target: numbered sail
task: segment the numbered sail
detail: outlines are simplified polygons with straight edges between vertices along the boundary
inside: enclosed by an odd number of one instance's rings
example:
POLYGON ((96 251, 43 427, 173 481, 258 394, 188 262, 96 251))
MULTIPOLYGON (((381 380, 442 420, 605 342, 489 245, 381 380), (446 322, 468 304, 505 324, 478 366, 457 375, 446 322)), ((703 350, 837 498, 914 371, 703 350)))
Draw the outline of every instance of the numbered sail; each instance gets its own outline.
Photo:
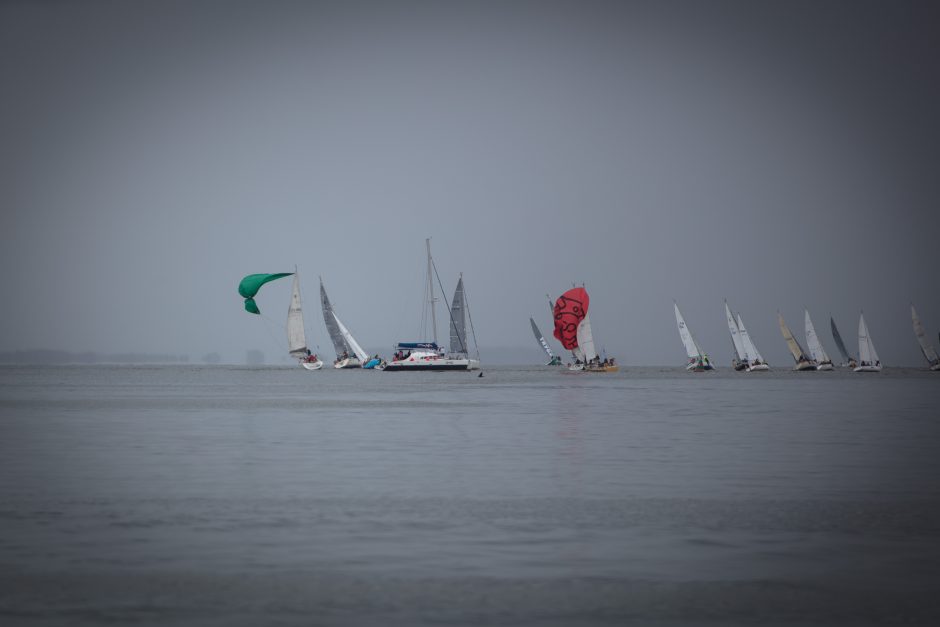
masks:
POLYGON ((738 326, 730 309, 726 301, 725 303, 726 315, 729 330, 738 361, 746 361, 747 357, 738 326))
POLYGON ((805 309, 805 332, 808 348, 811 356, 817 363, 822 364, 830 361, 829 357, 822 345, 816 332, 808 310, 805 309))
POLYGON ((589 314, 586 313, 577 330, 577 334, 578 348, 580 348, 584 360, 589 361, 593 360, 598 356, 596 351, 590 323, 589 314))
POLYGON ((306 356, 307 350, 298 276, 295 272, 293 280, 292 293, 286 324, 289 353, 295 357, 306 356))
POLYGON ((808 361, 808 359, 805 353, 786 324, 781 313, 778 310, 778 321, 781 332, 787 344, 789 350, 795 361, 795 362, 808 361))
POLYGON ((860 315, 858 334, 859 338, 859 356, 861 364, 868 365, 874 365, 879 362, 879 359, 869 333, 863 314, 860 315))
POLYGON ((737 319, 737 323, 742 344, 744 348, 746 360, 752 363, 756 361, 762 362, 764 361, 756 346, 750 337, 744 324, 741 315, 738 314, 737 319))
POLYGON ((674 307, 677 325, 680 337, 686 350, 687 354, 690 359, 699 359, 704 355, 687 326, 677 304, 674 303, 674 307))
POLYGON ((831 329, 833 337, 838 349, 841 354, 844 361, 848 362, 854 360, 848 352, 835 323, 833 318, 830 316, 831 329))
POLYGON ((913 305, 911 305, 913 327, 915 335, 920 345, 922 352, 930 365, 940 363, 940 357, 927 339, 925 330, 913 305))
POLYGON ((465 354, 467 353, 465 299, 462 275, 459 278, 452 302, 451 309, 450 334, 450 352, 465 354))
POLYGON ((554 359, 554 355, 550 347, 547 343, 542 334, 535 323, 533 318, 530 318, 531 326, 536 339, 540 344, 544 351, 546 352, 550 359, 554 359))
POLYGON ((325 290, 321 276, 320 283, 320 292, 322 309, 325 325, 335 350, 338 359, 344 354, 348 354, 352 352, 342 334, 334 316, 331 304, 325 290))
POLYGON ((362 365, 369 361, 369 357, 353 337, 346 327, 342 323, 335 313, 331 311, 331 315, 335 322, 337 327, 343 338, 362 365))

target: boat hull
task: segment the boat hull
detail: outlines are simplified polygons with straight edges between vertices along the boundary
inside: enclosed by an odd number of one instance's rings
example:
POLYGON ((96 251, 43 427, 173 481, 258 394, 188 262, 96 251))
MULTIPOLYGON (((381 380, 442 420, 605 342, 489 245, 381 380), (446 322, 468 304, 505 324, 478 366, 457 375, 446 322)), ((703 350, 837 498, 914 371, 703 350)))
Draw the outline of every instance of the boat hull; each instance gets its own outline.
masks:
POLYGON ((476 367, 472 367, 471 362, 476 360, 450 360, 442 359, 425 362, 389 362, 384 369, 385 372, 411 372, 434 371, 467 371, 479 369, 479 362, 477 362, 476 367))
POLYGON ((793 369, 795 371, 809 371, 816 370, 817 366, 810 362, 802 362, 795 365, 793 369))
POLYGON ((303 368, 307 370, 320 370, 323 366, 323 362, 319 360, 315 362, 300 361, 300 363, 303 368))
POLYGON ((361 363, 358 359, 354 357, 350 357, 350 358, 339 360, 335 362, 333 366, 335 369, 358 368, 362 367, 361 363))
POLYGON ((872 366, 869 365, 865 366, 861 366, 854 368, 854 372, 879 372, 882 370, 882 366, 872 366))
POLYGON ((823 364, 818 364, 816 368, 817 371, 830 371, 834 370, 833 364, 829 363, 821 363, 823 364))
POLYGON ((759 364, 757 365, 751 365, 747 366, 747 372, 758 372, 769 371, 770 369, 769 365, 765 364, 759 364))
POLYGON ((706 364, 704 365, 696 363, 687 364, 686 369, 688 371, 701 372, 709 370, 713 370, 715 368, 710 364, 706 364))
POLYGON ((929 370, 932 371, 940 371, 940 363, 938 363, 930 366, 929 370))

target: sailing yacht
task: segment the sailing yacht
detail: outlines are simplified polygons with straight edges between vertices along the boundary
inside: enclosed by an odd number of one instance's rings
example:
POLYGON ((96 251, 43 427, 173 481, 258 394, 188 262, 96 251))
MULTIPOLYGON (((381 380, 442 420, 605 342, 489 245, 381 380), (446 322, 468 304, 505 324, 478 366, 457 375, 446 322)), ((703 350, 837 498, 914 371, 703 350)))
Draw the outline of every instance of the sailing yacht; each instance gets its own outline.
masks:
POLYGON ((556 366, 561 364, 561 358, 553 353, 540 330, 538 328, 533 318, 530 317, 530 323, 534 334, 541 347, 549 357, 550 361, 544 365, 551 366, 556 366))
POLYGON ((830 321, 832 336, 843 359, 843 361, 839 366, 853 368, 857 367, 857 361, 848 352, 832 316, 830 316, 830 321))
POLYGON ((829 371, 833 370, 833 365, 831 360, 823 347, 812 322, 808 309, 804 308, 804 314, 805 333, 808 349, 811 357, 816 363, 816 370, 821 371, 829 371))
POLYGON ((912 320, 914 332, 920 346, 922 353, 927 361, 930 371, 940 371, 940 357, 927 339, 925 330, 912 303, 911 305, 912 320))
POLYGON ((737 325, 744 350, 745 361, 747 362, 746 372, 758 372, 770 370, 770 367, 762 357, 753 341, 747 331, 740 313, 737 315, 737 325))
POLYGON ((554 306, 553 311, 555 324, 554 335, 566 349, 572 350, 576 362, 568 367, 568 371, 583 372, 617 372, 619 368, 612 359, 601 360, 596 350, 589 315, 589 297, 584 287, 574 287, 560 296, 554 306))
POLYGON ((288 312, 286 328, 287 332, 289 354, 298 360, 303 367, 308 370, 318 370, 322 368, 323 362, 307 348, 302 309, 298 274, 295 269, 293 280, 291 299, 288 312))
POLYGON ((789 350, 795 361, 794 370, 801 371, 816 370, 816 362, 808 357, 786 324, 781 313, 778 310, 778 322, 782 334, 787 344, 789 350))
POLYGON ((863 314, 861 312, 859 322, 858 336, 859 344, 859 363, 853 372, 881 372, 882 366, 874 347, 863 314))
POLYGON ((712 370, 713 366, 708 357, 697 343, 687 326, 675 300, 674 303, 674 310, 679 334, 687 353, 689 360, 686 366, 686 370, 701 372, 707 370, 712 370))
POLYGON ((333 365, 335 369, 353 368, 360 368, 369 358, 354 341, 350 343, 347 338, 353 337, 347 332, 342 332, 344 328, 335 314, 327 294, 321 276, 320 279, 320 291, 322 311, 325 324, 337 355, 333 365), (353 345, 359 350, 358 354, 353 345))
POLYGON ((747 368, 748 362, 743 343, 737 323, 726 300, 725 301, 726 318, 733 347, 732 365, 735 371, 741 371, 747 368))
POLYGON ((387 372, 446 371, 450 370, 467 371, 480 369, 479 354, 475 360, 469 357, 466 333, 466 300, 462 276, 460 275, 451 306, 448 310, 450 325, 450 351, 448 352, 438 345, 434 283, 433 279, 436 273, 430 248, 430 237, 426 240, 427 256, 427 289, 428 299, 426 304, 430 309, 432 325, 433 342, 399 342, 396 348, 395 356, 383 369, 387 372))

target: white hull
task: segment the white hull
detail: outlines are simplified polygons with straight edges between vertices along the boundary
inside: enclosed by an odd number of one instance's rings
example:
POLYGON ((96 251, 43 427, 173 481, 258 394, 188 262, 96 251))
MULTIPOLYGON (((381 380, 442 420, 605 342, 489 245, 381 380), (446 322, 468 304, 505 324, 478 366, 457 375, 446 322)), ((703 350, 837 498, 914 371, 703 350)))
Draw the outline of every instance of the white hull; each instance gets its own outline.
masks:
POLYGON ((755 372, 769 371, 770 369, 769 365, 763 363, 756 365, 749 365, 746 370, 749 372, 755 372))
POLYGON ((940 371, 940 363, 938 363, 931 366, 930 366, 929 370, 932 371, 940 371))
POLYGON ((320 370, 323 366, 323 362, 319 360, 315 362, 311 362, 303 361, 300 362, 304 369, 309 370, 320 370))
POLYGON ((405 359, 388 362, 383 371, 395 372, 414 371, 445 371, 452 370, 463 371, 480 370, 480 364, 479 360, 464 358, 451 359, 442 357, 434 353, 426 352, 414 352, 405 359))
POLYGON ((333 366, 335 369, 356 368, 361 368, 362 364, 358 359, 354 357, 349 358, 335 361, 333 366))
POLYGON ((793 369, 795 371, 809 371, 816 370, 817 366, 811 362, 803 362, 795 365, 793 369))
POLYGON ((816 368, 817 371, 830 371, 834 370, 833 364, 829 363, 821 363, 823 364, 818 364, 816 368))
POLYGON ((883 368, 880 366, 861 366, 854 368, 854 372, 880 372, 883 368))

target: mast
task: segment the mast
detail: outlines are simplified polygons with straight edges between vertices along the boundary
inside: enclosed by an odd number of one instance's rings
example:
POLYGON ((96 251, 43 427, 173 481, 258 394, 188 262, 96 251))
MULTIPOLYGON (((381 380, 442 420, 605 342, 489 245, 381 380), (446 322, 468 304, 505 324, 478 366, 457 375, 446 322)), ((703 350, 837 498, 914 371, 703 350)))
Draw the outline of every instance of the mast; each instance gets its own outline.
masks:
POLYGON ((429 295, 429 301, 431 313, 433 334, 433 340, 436 345, 437 343, 437 330, 435 308, 436 299, 434 295, 433 278, 432 260, 430 248, 430 238, 426 238, 428 283, 429 295))

